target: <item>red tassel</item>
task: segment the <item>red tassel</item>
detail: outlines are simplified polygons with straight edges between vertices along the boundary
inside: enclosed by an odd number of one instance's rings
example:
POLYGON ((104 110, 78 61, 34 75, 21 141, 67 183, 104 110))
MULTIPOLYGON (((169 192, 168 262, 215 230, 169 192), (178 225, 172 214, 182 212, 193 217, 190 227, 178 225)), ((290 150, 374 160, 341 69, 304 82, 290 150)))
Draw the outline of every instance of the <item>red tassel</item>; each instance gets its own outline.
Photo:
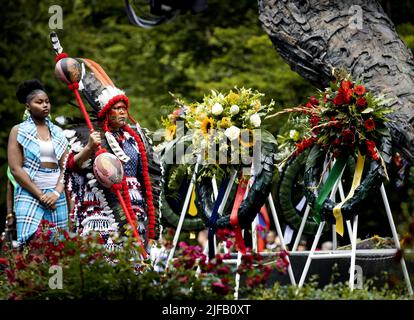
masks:
POLYGON ((63 52, 59 54, 55 57, 55 62, 57 62, 62 59, 65 58, 69 57, 68 56, 68 54, 63 52))
POLYGON ((76 88, 76 91, 79 87, 79 86, 78 82, 75 82, 67 85, 69 90, 74 91, 76 88))
POLYGON ((100 148, 97 152, 96 150, 95 157, 96 157, 103 153, 107 153, 108 151, 104 148, 100 148))
POLYGON ((111 191, 115 192, 122 189, 122 184, 120 183, 118 184, 113 184, 111 187, 111 191))

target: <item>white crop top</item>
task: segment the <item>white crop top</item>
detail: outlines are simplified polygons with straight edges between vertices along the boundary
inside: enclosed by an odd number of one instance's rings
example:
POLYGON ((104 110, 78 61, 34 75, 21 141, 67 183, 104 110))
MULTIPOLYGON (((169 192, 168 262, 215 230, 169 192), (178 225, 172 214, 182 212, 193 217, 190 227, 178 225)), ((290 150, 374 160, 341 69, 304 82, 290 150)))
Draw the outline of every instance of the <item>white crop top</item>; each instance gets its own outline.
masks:
POLYGON ((52 140, 45 141, 38 139, 39 143, 40 151, 40 161, 43 162, 49 162, 58 164, 58 161, 55 154, 53 146, 52 140))

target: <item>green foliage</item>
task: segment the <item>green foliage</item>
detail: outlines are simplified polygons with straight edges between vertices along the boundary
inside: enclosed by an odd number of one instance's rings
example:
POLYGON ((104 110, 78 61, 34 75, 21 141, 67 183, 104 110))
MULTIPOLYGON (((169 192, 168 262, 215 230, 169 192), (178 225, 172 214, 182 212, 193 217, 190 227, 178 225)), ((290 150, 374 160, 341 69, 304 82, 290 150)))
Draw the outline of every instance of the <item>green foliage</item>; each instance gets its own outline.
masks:
POLYGON ((298 292, 297 287, 292 285, 284 286, 280 285, 280 283, 275 283, 271 289, 265 288, 257 289, 247 298, 253 300, 408 300, 412 298, 404 293, 403 289, 390 289, 388 285, 386 285, 382 288, 375 287, 372 280, 367 280, 366 288, 360 289, 356 289, 351 292, 347 283, 331 283, 321 288, 318 287, 318 283, 316 280, 312 280, 306 283, 298 292))

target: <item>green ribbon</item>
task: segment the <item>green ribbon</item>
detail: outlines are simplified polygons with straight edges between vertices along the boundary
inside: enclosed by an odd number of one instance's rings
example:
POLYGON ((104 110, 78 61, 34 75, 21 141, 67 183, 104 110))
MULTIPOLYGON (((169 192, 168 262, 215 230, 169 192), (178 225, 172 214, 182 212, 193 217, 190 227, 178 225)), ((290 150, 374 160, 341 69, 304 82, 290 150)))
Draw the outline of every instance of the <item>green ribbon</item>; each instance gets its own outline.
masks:
POLYGON ((320 223, 321 221, 320 211, 323 204, 329 195, 334 186, 336 182, 340 176, 347 162, 347 158, 343 157, 337 159, 332 169, 329 174, 327 179, 325 183, 322 187, 318 197, 316 200, 314 208, 314 214, 312 218, 315 222, 320 223))

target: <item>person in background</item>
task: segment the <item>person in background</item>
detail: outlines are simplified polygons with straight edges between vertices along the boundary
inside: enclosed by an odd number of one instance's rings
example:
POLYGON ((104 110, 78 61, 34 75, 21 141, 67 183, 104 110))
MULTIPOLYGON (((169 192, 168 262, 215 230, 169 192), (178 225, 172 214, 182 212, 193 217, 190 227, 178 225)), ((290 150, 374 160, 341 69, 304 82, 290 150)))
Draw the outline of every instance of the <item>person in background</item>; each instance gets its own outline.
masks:
POLYGON ((307 249, 307 241, 305 240, 301 240, 299 243, 298 248, 297 246, 297 251, 306 251, 307 249))
POLYGON ((280 240, 275 230, 270 230, 266 235, 266 247, 265 251, 270 252, 276 252, 281 250, 281 246, 280 240))
POLYGON ((206 248, 208 244, 208 229, 204 229, 204 230, 199 231, 197 238, 197 240, 199 244, 203 250, 203 252, 206 248))

